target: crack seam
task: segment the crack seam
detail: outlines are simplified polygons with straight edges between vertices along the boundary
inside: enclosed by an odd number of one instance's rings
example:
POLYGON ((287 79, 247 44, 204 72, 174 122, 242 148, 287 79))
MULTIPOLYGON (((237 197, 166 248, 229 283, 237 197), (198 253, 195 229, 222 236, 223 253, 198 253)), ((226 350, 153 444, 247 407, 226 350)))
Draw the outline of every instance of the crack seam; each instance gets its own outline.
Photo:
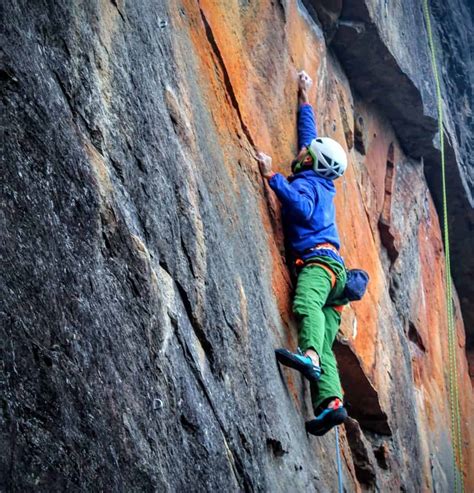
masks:
POLYGON ((240 487, 244 487, 244 491, 252 491, 251 484, 247 475, 245 474, 241 460, 230 447, 228 435, 223 423, 218 414, 210 394, 197 367, 191 352, 186 342, 182 338, 178 323, 175 320, 175 333, 178 341, 182 349, 186 359, 191 362, 190 368, 198 384, 201 389, 220 428, 225 444, 233 459, 231 463, 233 473, 240 487))
POLYGON ((214 36, 210 25, 201 7, 200 9, 201 18, 204 24, 206 36, 223 74, 225 88, 232 105, 236 111, 241 125, 242 130, 252 147, 255 148, 255 144, 249 129, 243 120, 239 105, 234 91, 232 85, 225 63, 214 36))

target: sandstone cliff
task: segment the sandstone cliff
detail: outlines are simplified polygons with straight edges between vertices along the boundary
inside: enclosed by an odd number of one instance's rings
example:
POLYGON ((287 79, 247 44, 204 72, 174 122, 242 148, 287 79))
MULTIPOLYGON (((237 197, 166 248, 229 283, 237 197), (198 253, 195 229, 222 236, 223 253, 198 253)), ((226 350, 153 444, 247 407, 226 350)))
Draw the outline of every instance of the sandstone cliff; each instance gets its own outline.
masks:
MULTIPOLYGON (((67 2, 9 0, 5 4, 4 64, 1 80, 5 156, 2 186, 2 387, 0 485, 5 491, 336 491, 334 432, 320 439, 305 435, 303 422, 312 415, 307 386, 296 373, 278 369, 272 352, 276 346, 296 346, 297 330, 291 312, 292 280, 287 269, 277 200, 261 180, 253 155, 258 148, 271 153, 284 174, 296 149, 296 72, 304 67, 317 82, 310 95, 317 112, 320 132, 339 140, 350 154, 350 168, 338 183, 337 214, 347 264, 368 270, 372 279, 365 299, 345 309, 337 353, 351 419, 340 431, 346 491, 451 491, 453 482, 447 368, 447 335, 443 245, 438 218, 436 112, 421 3, 375 1, 150 1, 98 0, 67 2)), ((468 159, 472 149, 472 41, 452 47, 472 26, 472 10, 460 0, 451 0, 451 12, 438 1, 433 10, 445 62, 446 111, 455 252, 466 260, 453 268, 465 315, 472 320, 472 287, 466 280, 472 265, 472 174, 468 159)), ((474 398, 466 360, 465 334, 460 304, 456 296, 457 353, 464 448, 465 491, 474 490, 474 398)))

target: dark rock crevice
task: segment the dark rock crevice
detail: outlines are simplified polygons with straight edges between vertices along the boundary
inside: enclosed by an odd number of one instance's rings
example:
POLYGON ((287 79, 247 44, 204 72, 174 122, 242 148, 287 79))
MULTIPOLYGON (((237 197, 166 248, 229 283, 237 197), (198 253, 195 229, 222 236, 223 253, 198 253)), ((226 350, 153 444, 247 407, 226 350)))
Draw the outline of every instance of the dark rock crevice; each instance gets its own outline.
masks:
POLYGON ((267 438, 266 443, 268 448, 275 457, 282 457, 289 452, 283 448, 281 441, 273 438, 267 438))
POLYGON ((195 333, 208 358, 212 367, 214 364, 214 351, 213 347, 211 343, 208 339, 204 330, 196 316, 193 313, 193 307, 189 298, 185 290, 179 282, 175 281, 178 292, 180 294, 181 300, 186 311, 188 318, 195 333))
POLYGON ((347 437, 351 450, 356 475, 359 482, 363 485, 364 489, 374 491, 377 480, 376 469, 373 463, 374 462, 370 452, 370 447, 361 430, 356 420, 349 418, 344 425, 345 427, 347 437))
POLYGON ((408 323, 408 337, 411 342, 412 342, 424 353, 426 352, 426 348, 422 338, 414 323, 410 320, 408 323))
POLYGON ((356 151, 362 155, 366 155, 365 135, 364 120, 361 115, 356 115, 354 122, 354 146, 356 151))
POLYGON ((336 341, 334 349, 337 358, 341 381, 345 390, 345 400, 347 404, 350 416, 357 420, 362 428, 383 435, 391 435, 392 433, 388 420, 387 414, 382 410, 376 390, 367 377, 357 356, 350 347, 348 343, 341 341, 336 341))
MULTIPOLYGON (((178 324, 175 325, 175 333, 185 356, 189 363, 191 363, 190 367, 195 378, 202 392, 205 397, 214 416, 221 430, 223 439, 225 443, 225 447, 230 455, 230 463, 235 477, 240 487, 244 491, 253 491, 252 482, 237 452, 233 450, 230 445, 232 441, 222 420, 214 402, 209 393, 208 386, 201 376, 198 368, 190 350, 182 335, 178 324)), ((187 424, 186 427, 187 429, 195 432, 198 428, 190 423, 184 418, 187 424)))
POLYGON ((378 223, 379 230, 381 241, 387 251, 391 264, 393 265, 397 259, 399 254, 399 240, 395 231, 393 231, 392 220, 392 197, 394 192, 396 167, 394 160, 394 152, 393 143, 391 143, 389 148, 386 165, 384 192, 384 200, 380 217, 378 223))

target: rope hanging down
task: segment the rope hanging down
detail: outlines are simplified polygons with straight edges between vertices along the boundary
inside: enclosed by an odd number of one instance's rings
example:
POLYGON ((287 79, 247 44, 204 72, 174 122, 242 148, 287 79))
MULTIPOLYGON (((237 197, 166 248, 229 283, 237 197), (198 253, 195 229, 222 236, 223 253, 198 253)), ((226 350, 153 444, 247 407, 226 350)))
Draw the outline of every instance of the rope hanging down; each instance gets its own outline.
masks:
POLYGON ((459 403, 458 374, 456 355, 456 345, 457 341, 453 311, 449 233, 448 222, 445 161, 444 136, 441 87, 437 65, 436 54, 432 30, 428 0, 423 0, 423 8, 427 30, 432 67, 436 90, 438 121, 438 130, 440 138, 441 169, 442 181, 443 223, 445 251, 446 301, 447 309, 448 335, 449 373, 449 386, 451 417, 451 430, 453 453, 454 482, 455 492, 464 492, 462 441, 461 421, 459 403))
POLYGON ((337 468, 338 476, 338 493, 343 493, 343 488, 342 469, 339 440, 339 433, 338 426, 336 426, 335 429, 336 451, 337 468))

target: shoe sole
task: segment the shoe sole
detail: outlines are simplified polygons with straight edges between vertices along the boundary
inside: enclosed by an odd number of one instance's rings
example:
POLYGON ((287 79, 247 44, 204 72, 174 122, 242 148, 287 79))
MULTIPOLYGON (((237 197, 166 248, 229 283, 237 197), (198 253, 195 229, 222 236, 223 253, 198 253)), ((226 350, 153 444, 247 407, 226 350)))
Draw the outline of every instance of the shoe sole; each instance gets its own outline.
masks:
POLYGON ((321 420, 314 419, 310 421, 306 422, 305 427, 307 432, 313 435, 317 436, 321 436, 327 433, 331 429, 335 426, 342 424, 348 416, 347 412, 344 408, 340 408, 326 415, 327 416, 321 420))
POLYGON ((276 349, 275 353, 277 361, 285 366, 289 367, 298 371, 304 375, 307 379, 314 382, 318 381, 320 377, 316 377, 308 375, 308 370, 307 366, 303 364, 300 360, 295 357, 293 353, 285 349, 276 349))

